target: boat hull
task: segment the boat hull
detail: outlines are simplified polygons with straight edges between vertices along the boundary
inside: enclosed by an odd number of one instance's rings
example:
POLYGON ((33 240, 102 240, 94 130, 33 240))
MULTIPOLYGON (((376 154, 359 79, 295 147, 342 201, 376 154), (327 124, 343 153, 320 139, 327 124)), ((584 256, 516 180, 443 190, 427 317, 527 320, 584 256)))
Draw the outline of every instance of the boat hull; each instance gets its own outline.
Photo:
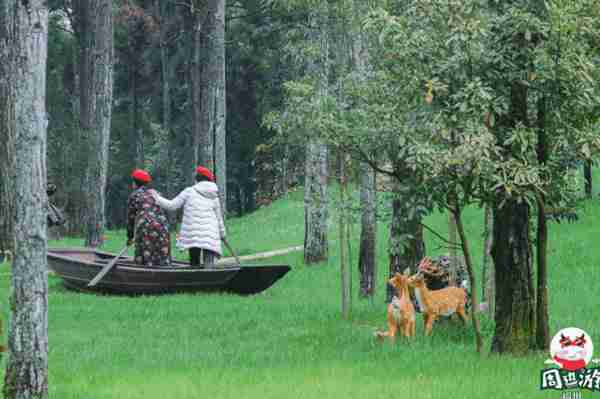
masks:
POLYGON ((221 267, 206 269, 193 268, 184 262, 175 262, 174 267, 156 268, 146 268, 135 265, 130 258, 121 258, 113 269, 108 273, 93 288, 86 285, 95 277, 110 260, 114 259, 114 254, 86 249, 50 249, 48 253, 48 267, 63 280, 65 286, 71 289, 112 294, 139 295, 149 295, 182 292, 229 292, 244 295, 255 294, 263 291, 271 286, 286 274, 291 268, 286 265, 257 266, 247 265, 240 267, 221 267))

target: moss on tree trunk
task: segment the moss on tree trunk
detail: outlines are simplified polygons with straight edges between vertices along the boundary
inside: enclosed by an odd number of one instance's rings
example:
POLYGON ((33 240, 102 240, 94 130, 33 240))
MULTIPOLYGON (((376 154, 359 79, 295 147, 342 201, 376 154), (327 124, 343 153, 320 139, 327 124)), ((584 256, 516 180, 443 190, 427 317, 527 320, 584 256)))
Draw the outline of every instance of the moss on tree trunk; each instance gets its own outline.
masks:
POLYGON ((514 199, 506 199, 502 207, 499 206, 500 198, 494 207, 493 240, 492 255, 495 267, 496 289, 495 330, 491 352, 519 354, 527 353, 532 346, 535 332, 534 317, 534 294, 532 279, 529 227, 529 205, 525 202, 519 202, 514 199))

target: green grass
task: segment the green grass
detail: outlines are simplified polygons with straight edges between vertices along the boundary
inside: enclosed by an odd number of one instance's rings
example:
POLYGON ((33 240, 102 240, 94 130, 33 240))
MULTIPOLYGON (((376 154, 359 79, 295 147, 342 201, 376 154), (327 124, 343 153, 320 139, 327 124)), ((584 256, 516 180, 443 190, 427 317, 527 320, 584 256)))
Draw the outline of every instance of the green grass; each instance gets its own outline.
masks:
MULTIPOLYGON (((474 352, 473 333, 459 324, 435 326, 433 337, 422 337, 422 321, 418 318, 417 337, 412 343, 378 344, 372 338, 373 329, 385 327, 384 283, 387 267, 387 226, 381 222, 378 239, 378 291, 374 302, 360 301, 354 294, 352 321, 342 320, 336 217, 332 214, 330 258, 327 264, 308 267, 303 264, 301 252, 265 261, 290 263, 293 271, 265 293, 250 297, 207 294, 128 298, 80 294, 65 290, 58 279, 51 276, 49 292, 50 398, 158 398, 349 398, 558 398, 560 393, 539 391, 539 375, 547 355, 542 353, 520 358, 492 356, 487 353, 480 359, 474 352)), ((585 204, 578 224, 551 224, 549 288, 551 315, 551 333, 569 325, 585 329, 600 344, 600 316, 595 296, 600 275, 596 260, 600 254, 594 243, 599 233, 600 203, 585 204)), ((303 244, 303 193, 297 192, 249 216, 227 221, 230 243, 242 254, 303 244)), ((470 208, 464 216, 476 263, 481 263, 483 211, 470 208)), ((1 266, 0 289, 4 321, 7 317, 9 287, 8 266, 1 266)), ((109 232, 105 249, 114 252, 123 247, 126 238, 123 231, 109 232)), ((425 222, 440 232, 446 232, 446 217, 436 213, 425 222)), ((483 318, 486 351, 490 345, 494 324, 483 318)), ((81 246, 83 240, 73 238, 50 242, 51 246, 81 246)), ((429 254, 441 254, 433 235, 425 233, 429 254)), ((358 242, 352 240, 352 262, 356 263, 358 242)), ((358 287, 358 275, 354 266, 353 291, 358 287)), ((355 226, 352 233, 358 238, 359 227, 355 226)))

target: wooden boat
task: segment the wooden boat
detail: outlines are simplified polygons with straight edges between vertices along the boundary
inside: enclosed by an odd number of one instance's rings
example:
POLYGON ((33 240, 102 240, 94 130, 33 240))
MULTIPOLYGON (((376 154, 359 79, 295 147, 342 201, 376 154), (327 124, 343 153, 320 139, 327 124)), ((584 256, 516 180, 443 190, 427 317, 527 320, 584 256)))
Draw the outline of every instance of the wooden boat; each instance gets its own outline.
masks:
POLYGON ((158 294, 180 292, 219 291, 245 295, 258 293, 264 291, 285 275, 291 268, 287 265, 257 265, 227 266, 203 269, 190 267, 189 263, 175 261, 173 266, 161 268, 149 268, 136 265, 130 257, 123 257, 118 260, 114 268, 100 280, 96 286, 90 288, 86 285, 114 258, 115 254, 89 249, 48 249, 48 267, 62 279, 65 286, 72 289, 117 294, 158 294))

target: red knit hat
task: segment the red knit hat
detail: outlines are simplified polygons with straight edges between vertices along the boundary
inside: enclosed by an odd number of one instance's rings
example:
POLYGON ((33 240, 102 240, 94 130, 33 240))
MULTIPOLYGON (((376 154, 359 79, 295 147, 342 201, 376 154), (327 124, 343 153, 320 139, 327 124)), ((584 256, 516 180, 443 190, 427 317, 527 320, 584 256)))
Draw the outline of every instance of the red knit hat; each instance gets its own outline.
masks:
POLYGON ((196 172, 199 176, 200 175, 207 177, 209 180, 214 182, 215 178, 212 172, 208 169, 201 166, 199 166, 196 168, 196 172))
POLYGON ((151 182, 151 177, 149 173, 143 170, 139 169, 135 169, 130 176, 134 179, 143 183, 147 183, 151 182))

